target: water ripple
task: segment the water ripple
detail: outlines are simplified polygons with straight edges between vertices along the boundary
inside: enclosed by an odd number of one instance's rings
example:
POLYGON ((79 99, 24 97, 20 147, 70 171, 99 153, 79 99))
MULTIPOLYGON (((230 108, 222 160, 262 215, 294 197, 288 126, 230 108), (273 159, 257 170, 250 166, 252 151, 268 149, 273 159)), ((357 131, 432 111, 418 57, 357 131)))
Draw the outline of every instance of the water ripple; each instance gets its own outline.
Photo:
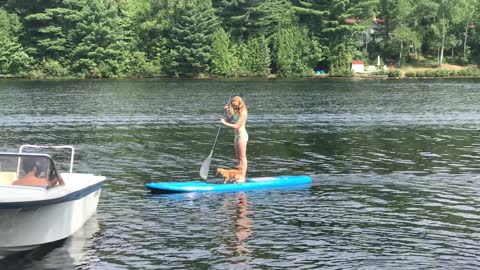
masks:
MULTIPOLYGON (((74 144, 77 150, 74 171, 107 175, 108 181, 103 189, 96 219, 87 223, 77 236, 17 257, 0 260, 0 269, 324 269, 479 269, 479 249, 480 157, 478 81, 386 81, 316 80, 232 81, 160 80, 108 81, 0 81, 2 143, 0 151, 16 151, 22 143, 49 144, 74 144), (248 147, 249 175, 308 174, 314 178, 313 188, 239 193, 150 195, 143 185, 152 181, 186 181, 199 178, 198 169, 210 152, 222 113, 222 106, 233 87, 246 98, 249 109, 248 131, 250 136, 248 147)), ((222 129, 213 156, 209 182, 221 181, 212 174, 215 167, 235 165, 232 130, 222 129)))

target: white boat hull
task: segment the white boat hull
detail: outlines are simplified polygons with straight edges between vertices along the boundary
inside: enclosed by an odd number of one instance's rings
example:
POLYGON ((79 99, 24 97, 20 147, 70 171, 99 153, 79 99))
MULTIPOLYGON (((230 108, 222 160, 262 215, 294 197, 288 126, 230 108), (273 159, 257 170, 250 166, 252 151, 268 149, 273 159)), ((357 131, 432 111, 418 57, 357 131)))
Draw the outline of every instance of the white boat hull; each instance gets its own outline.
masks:
MULTIPOLYGON (((13 252, 33 249, 39 245, 60 240, 68 237, 81 228, 90 217, 95 214, 98 204, 104 178, 98 179, 92 179, 92 177, 86 177, 93 181, 96 185, 90 182, 90 186, 85 186, 85 181, 80 189, 75 189, 74 198, 71 195, 73 190, 63 190, 59 189, 56 193, 71 196, 66 199, 65 196, 54 199, 59 201, 54 203, 49 202, 42 205, 42 201, 38 201, 40 206, 35 206, 35 202, 30 203, 24 207, 8 207, 5 209, 0 208, 0 257, 13 252)), ((81 179, 75 179, 83 175, 73 175, 72 179, 68 180, 68 175, 65 175, 68 184, 83 182, 81 179)))

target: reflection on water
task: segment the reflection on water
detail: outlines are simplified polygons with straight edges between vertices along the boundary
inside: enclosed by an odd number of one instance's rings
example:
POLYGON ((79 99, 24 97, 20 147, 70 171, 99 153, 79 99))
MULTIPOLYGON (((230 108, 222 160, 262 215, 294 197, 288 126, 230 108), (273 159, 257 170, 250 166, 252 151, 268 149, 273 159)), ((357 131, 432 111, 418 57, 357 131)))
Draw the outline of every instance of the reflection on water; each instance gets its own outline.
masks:
POLYGON ((248 201, 247 194, 242 191, 231 196, 224 197, 224 207, 231 210, 233 213, 231 222, 229 222, 229 228, 233 223, 233 238, 230 234, 225 240, 228 250, 232 250, 230 262, 234 265, 243 265, 248 266, 249 261, 252 259, 251 255, 253 251, 247 247, 248 238, 253 234, 253 223, 250 217, 251 213, 248 209, 248 201))
POLYGON ((48 269, 75 269, 79 266, 87 266, 98 260, 95 246, 95 242, 100 236, 100 228, 95 214, 86 222, 84 226, 70 237, 62 240, 47 244, 42 245, 32 250, 23 252, 16 253, 0 259, 0 269, 5 270, 10 269, 14 270, 23 269, 33 269, 37 270, 48 269))
POLYGON ((247 195, 242 192, 237 194, 237 199, 238 199, 237 203, 238 205, 236 210, 235 229, 236 244, 235 247, 235 254, 240 256, 246 254, 253 252, 245 248, 245 242, 252 234, 252 221, 249 217, 250 213, 247 208, 248 202, 247 195))

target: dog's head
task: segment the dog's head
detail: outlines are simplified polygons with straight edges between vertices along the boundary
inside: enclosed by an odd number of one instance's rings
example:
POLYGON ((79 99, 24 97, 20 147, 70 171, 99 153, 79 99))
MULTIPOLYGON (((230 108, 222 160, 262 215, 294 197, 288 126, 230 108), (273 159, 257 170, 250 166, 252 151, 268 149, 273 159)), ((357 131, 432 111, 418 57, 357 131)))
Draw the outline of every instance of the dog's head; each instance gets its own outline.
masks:
POLYGON ((216 170, 216 174, 219 175, 223 175, 225 173, 225 169, 221 168, 217 168, 216 170))

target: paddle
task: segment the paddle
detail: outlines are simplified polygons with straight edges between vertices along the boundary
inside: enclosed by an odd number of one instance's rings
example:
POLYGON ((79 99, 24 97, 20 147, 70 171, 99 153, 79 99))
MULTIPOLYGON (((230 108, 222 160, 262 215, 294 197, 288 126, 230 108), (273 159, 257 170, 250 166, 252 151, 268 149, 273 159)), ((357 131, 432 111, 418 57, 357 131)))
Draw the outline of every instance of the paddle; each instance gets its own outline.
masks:
MULTIPOLYGON (((208 175, 210 164, 212 160, 213 153, 218 137, 220 133, 221 127, 222 129, 223 123, 218 129, 213 145, 211 151, 209 155, 204 161, 202 164, 200 171, 200 177, 205 180, 206 180, 208 175)), ((230 103, 232 96, 233 92, 233 88, 232 91, 232 92, 227 103, 228 104, 230 103)), ((225 118, 225 114, 224 112, 224 116, 225 118)))

